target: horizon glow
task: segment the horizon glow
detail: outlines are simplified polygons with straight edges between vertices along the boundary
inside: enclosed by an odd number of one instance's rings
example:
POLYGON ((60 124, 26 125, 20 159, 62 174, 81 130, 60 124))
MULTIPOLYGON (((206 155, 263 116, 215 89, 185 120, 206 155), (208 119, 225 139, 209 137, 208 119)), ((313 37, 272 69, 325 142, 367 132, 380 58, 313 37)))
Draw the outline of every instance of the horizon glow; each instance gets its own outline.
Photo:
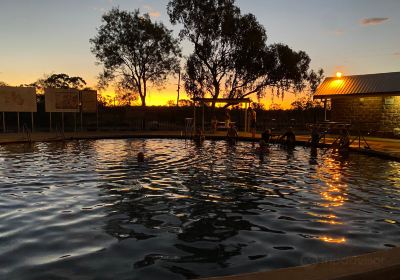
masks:
MULTIPOLYGON (((300 3, 295 0, 255 0, 251 1, 237 0, 236 4, 240 7, 243 13, 253 13, 266 28, 269 44, 279 42, 287 44, 295 50, 303 50, 311 57, 311 69, 324 68, 326 76, 334 76, 336 72, 344 72, 348 75, 400 71, 400 37, 397 32, 400 28, 400 1, 393 0, 375 1, 339 0, 330 2, 315 0, 305 0, 300 3)), ((177 35, 179 27, 170 25, 166 10, 167 1, 157 0, 89 0, 85 1, 73 0, 68 1, 36 0, 1 0, 0 5, 0 81, 13 85, 32 83, 46 74, 65 73, 71 76, 82 76, 92 88, 96 85, 96 77, 101 70, 100 66, 96 65, 95 57, 90 51, 89 39, 95 35, 103 13, 115 6, 128 10, 139 9, 143 12, 148 12, 153 20, 162 22, 177 35)), ((148 105, 164 105, 169 100, 176 100, 177 78, 170 77, 163 89, 149 88, 148 105)), ((294 99, 294 94, 287 94, 282 102, 276 97, 273 102, 282 104, 286 109, 294 99)), ((186 42, 182 42, 183 54, 188 55, 192 48, 186 42)), ((271 94, 267 94, 262 103, 268 104, 272 102, 271 94)), ((185 98, 183 86, 180 95, 185 98)), ((113 95, 112 89, 104 93, 113 95)))

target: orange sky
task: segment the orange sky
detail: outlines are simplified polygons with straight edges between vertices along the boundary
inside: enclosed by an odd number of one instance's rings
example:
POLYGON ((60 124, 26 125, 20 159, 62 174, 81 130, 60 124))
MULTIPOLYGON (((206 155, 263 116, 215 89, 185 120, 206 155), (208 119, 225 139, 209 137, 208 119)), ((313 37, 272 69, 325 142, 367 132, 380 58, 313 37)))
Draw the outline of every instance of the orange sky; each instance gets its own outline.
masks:
MULTIPOLYGON (((149 106, 159 106, 166 105, 168 101, 173 100, 175 103, 177 99, 177 86, 171 80, 163 89, 151 88, 149 89, 147 98, 146 99, 146 104, 149 106)), ((268 93, 261 101, 265 108, 269 108, 272 103, 279 104, 282 108, 286 109, 290 108, 291 103, 296 100, 296 96, 292 93, 286 93, 283 99, 278 97, 272 97, 272 93, 268 93)), ((114 98, 115 94, 114 89, 110 87, 109 89, 99 92, 104 96, 108 96, 114 98)), ((183 85, 181 85, 180 99, 189 99, 184 90, 183 85)), ((140 105, 140 100, 136 100, 135 102, 132 102, 132 105, 140 105)), ((303 94, 299 94, 299 96, 303 96, 303 94)), ((256 98, 252 98, 256 101, 256 98)))
MULTIPOLYGON (((302 1, 286 0, 235 0, 244 13, 252 12, 266 29, 268 36, 268 44, 277 43, 286 43, 296 51, 303 50, 311 57, 311 69, 323 68, 327 76, 334 76, 337 70, 347 75, 390 72, 400 71, 400 19, 398 15, 400 1, 390 0, 371 1, 345 0, 329 1, 307 0, 302 1)), ((73 0, 48 0, 34 1, 30 0, 6 1, 0 0, 0 80, 11 85, 18 85, 32 83, 46 74, 65 73, 71 76, 79 76, 85 79, 91 87, 96 86, 96 76, 102 71, 90 49, 90 39, 97 33, 96 29, 101 25, 101 14, 115 6, 132 11, 138 8, 143 12, 148 12, 153 20, 163 22, 177 36, 179 28, 170 24, 165 0, 93 0, 89 1, 73 0)), ((150 87, 147 105, 165 105, 168 100, 176 100, 176 89, 177 79, 170 78, 163 91, 150 87)), ((287 93, 283 101, 275 97, 274 102, 287 109, 295 99, 293 94, 287 93)), ((184 57, 190 53, 191 47, 182 42, 184 57)), ((268 107, 273 100, 268 94, 262 101, 268 107)), ((109 95, 114 95, 112 90, 105 93, 109 95)))
MULTIPOLYGON (((150 87, 148 90, 148 94, 146 100, 146 104, 149 106, 161 106, 166 105, 169 100, 173 100, 176 101, 177 97, 177 85, 178 81, 176 77, 170 77, 168 81, 165 84, 163 88, 158 88, 150 87)), ((46 75, 44 74, 33 74, 21 76, 17 71, 15 72, 7 73, 7 75, 1 75, 7 79, 2 80, 13 86, 18 86, 22 84, 29 84, 46 75)), ((277 97, 273 98, 271 93, 268 93, 261 101, 265 108, 269 108, 272 103, 279 104, 282 108, 286 109, 290 108, 290 104, 297 98, 293 93, 286 93, 283 100, 277 97)), ((89 79, 82 74, 74 71, 72 73, 64 71, 71 76, 80 76, 84 78, 88 86, 92 87, 96 87, 96 78, 89 79)), ((107 90, 99 91, 99 94, 113 99, 116 93, 111 85, 107 90)), ((184 90, 183 82, 181 81, 180 99, 188 99, 188 98, 184 90)), ((136 100, 132 105, 140 105, 140 101, 136 100)), ((54 72, 46 74, 48 75, 54 73, 54 72)), ((255 102, 257 98, 253 98, 255 102)))

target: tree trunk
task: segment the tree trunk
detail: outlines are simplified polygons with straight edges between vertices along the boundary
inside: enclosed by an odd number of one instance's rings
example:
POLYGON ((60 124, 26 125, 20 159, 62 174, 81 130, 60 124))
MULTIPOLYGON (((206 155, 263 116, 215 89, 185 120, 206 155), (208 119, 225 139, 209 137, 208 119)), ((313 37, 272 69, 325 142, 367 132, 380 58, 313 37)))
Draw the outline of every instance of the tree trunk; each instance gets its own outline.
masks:
POLYGON ((145 130, 146 128, 146 113, 147 109, 146 104, 146 84, 144 81, 143 85, 144 85, 143 91, 141 94, 140 92, 141 104, 142 102, 141 106, 143 111, 142 126, 142 130, 145 130))

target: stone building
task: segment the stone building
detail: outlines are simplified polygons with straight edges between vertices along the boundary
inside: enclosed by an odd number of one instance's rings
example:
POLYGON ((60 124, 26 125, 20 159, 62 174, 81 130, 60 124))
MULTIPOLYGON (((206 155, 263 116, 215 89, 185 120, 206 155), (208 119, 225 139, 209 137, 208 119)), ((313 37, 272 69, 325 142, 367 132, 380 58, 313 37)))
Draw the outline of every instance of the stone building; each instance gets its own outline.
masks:
POLYGON ((360 75, 337 77, 327 77, 315 92, 314 99, 330 100, 331 108, 331 121, 340 122, 351 123, 353 127, 359 128, 363 131, 368 131, 376 133, 393 134, 400 135, 400 72, 387 73, 360 75))

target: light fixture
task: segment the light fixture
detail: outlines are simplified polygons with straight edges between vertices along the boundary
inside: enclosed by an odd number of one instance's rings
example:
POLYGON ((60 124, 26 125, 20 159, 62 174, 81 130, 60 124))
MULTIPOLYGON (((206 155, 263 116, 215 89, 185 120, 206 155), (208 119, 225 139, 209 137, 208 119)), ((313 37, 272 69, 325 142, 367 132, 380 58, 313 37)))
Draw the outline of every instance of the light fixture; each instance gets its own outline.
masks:
POLYGON ((343 74, 341 72, 337 72, 336 75, 337 78, 341 78, 343 74))

